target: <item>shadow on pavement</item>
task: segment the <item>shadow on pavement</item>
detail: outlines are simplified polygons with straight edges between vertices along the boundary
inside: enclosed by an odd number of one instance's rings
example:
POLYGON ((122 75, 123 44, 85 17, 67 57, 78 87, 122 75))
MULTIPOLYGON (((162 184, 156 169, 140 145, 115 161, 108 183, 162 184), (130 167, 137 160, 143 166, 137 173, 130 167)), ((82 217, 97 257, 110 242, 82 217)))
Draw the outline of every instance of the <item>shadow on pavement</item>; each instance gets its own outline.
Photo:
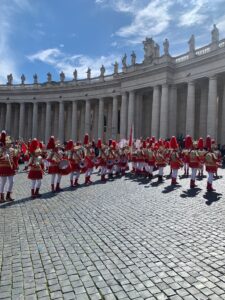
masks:
POLYGON ((201 189, 197 187, 193 188, 192 188, 185 191, 182 191, 182 194, 180 196, 183 198, 192 198, 198 195, 201 191, 201 189))
POLYGON ((206 200, 205 204, 207 205, 211 205, 213 202, 217 202, 218 201, 222 198, 222 194, 220 193, 218 193, 214 191, 207 191, 203 196, 204 200, 205 198, 206 200))

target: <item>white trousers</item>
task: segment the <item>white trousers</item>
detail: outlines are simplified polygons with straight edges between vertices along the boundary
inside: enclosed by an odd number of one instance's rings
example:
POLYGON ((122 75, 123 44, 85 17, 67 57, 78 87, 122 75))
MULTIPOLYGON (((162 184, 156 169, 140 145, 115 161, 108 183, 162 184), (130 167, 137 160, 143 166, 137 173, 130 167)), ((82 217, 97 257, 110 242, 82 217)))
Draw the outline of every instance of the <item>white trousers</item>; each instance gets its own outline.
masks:
POLYGON ((213 177, 214 173, 210 172, 208 172, 208 183, 212 184, 213 180, 213 177))
POLYGON ((0 179, 0 193, 4 193, 5 187, 5 186, 8 179, 8 187, 7 191, 9 192, 13 192, 12 191, 14 180, 14 176, 1 176, 0 179))
POLYGON ((177 178, 178 170, 179 169, 172 169, 172 176, 171 174, 172 178, 176 179, 177 178))
POLYGON ((41 179, 37 179, 35 180, 31 180, 31 189, 36 189, 41 187, 41 179))
POLYGON ((164 167, 159 167, 159 170, 158 175, 163 176, 164 172, 164 167))
POLYGON ((192 168, 191 179, 191 180, 195 180, 196 178, 197 168, 192 168))
POLYGON ((51 175, 51 184, 55 184, 55 180, 56 176, 57 175, 57 178, 56 183, 59 183, 60 184, 62 176, 63 175, 57 174, 52 174, 51 175))
POLYGON ((70 175, 70 179, 72 182, 73 178, 78 179, 80 176, 80 171, 76 171, 78 172, 71 172, 70 175))
POLYGON ((94 168, 91 168, 87 169, 86 174, 85 172, 85 177, 91 176, 93 169, 94 168))

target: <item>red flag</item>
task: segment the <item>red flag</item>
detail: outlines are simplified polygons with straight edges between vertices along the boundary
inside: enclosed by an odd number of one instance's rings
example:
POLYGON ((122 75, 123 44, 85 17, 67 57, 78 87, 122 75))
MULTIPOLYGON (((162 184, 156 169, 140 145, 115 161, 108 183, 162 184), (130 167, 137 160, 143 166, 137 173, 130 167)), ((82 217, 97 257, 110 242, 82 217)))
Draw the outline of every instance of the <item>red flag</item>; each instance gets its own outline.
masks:
POLYGON ((25 154, 28 148, 26 144, 24 143, 22 143, 21 149, 24 154, 25 154))

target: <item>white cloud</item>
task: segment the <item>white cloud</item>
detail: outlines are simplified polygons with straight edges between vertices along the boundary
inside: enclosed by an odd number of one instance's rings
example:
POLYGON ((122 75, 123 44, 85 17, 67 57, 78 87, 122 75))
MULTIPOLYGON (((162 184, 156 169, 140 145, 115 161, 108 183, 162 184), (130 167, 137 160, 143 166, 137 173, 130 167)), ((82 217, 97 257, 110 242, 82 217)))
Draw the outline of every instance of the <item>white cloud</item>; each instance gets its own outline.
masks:
MULTIPOLYGON (((113 65, 116 59, 119 63, 120 59, 117 55, 112 54, 108 56, 95 57, 91 57, 84 55, 80 54, 76 55, 69 55, 63 52, 57 48, 48 49, 42 50, 34 54, 27 56, 28 59, 33 62, 38 61, 52 66, 59 72, 63 71, 68 79, 72 79, 74 70, 76 67, 78 74, 78 79, 86 78, 87 67, 91 67, 91 71, 92 77, 98 77, 100 74, 100 68, 103 64, 106 69, 106 74, 111 74, 113 71, 113 65)), ((58 78, 54 79, 58 81, 58 78)))

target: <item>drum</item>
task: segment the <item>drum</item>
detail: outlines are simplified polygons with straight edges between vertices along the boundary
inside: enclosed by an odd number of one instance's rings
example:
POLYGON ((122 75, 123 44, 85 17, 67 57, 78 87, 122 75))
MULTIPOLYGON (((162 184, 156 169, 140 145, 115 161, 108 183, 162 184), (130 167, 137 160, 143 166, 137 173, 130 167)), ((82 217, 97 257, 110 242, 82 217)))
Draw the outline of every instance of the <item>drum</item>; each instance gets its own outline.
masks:
POLYGON ((65 159, 62 159, 59 163, 58 168, 59 166, 59 173, 62 175, 68 175, 71 171, 71 166, 69 161, 65 159))

